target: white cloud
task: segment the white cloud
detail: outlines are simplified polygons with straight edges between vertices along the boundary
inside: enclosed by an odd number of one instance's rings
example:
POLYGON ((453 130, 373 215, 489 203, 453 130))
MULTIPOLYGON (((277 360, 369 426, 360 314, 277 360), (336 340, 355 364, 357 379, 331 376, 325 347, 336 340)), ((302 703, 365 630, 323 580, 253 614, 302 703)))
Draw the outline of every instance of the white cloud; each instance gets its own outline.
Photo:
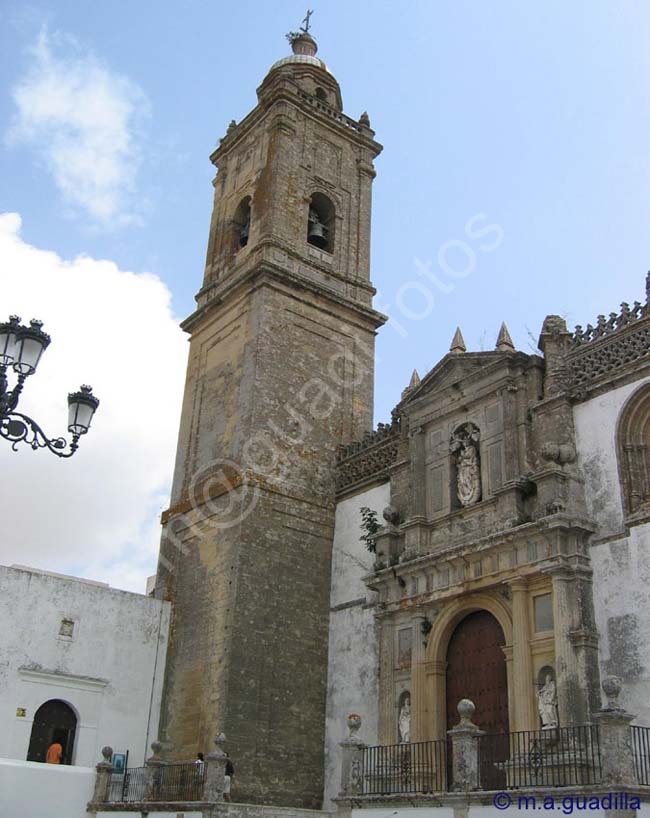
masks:
POLYGON ((51 174, 65 202, 75 210, 85 211, 98 223, 104 226, 124 224, 138 219, 134 195, 134 179, 141 160, 136 135, 143 117, 148 114, 149 104, 143 92, 127 78, 113 72, 93 55, 83 53, 71 38, 51 37, 43 29, 35 46, 30 50, 31 66, 12 91, 17 111, 8 136, 10 144, 30 145, 51 174))
POLYGON ((159 536, 158 516, 167 503, 177 436, 187 350, 186 340, 171 312, 169 291, 156 275, 122 271, 111 261, 80 257, 71 262, 25 243, 19 235, 21 220, 17 214, 0 214, 0 257, 4 308, 22 316, 24 322, 36 316, 53 338, 34 376, 27 379, 19 409, 34 418, 51 438, 67 432, 67 393, 88 382, 101 402, 89 434, 81 438, 79 451, 69 460, 62 460, 46 451, 33 451, 23 444, 15 453, 6 441, 0 439, 0 465, 2 469, 0 562, 26 564, 64 573, 72 571, 131 590, 144 591, 145 576, 155 570, 159 536))

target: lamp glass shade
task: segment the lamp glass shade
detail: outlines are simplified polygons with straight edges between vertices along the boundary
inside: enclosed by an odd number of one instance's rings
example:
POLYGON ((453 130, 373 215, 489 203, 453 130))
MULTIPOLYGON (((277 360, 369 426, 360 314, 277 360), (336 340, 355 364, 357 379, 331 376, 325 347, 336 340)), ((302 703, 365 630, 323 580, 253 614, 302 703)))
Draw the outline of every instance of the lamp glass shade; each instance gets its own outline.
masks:
POLYGON ((17 332, 20 328, 20 318, 16 316, 11 316, 8 322, 0 323, 0 366, 9 366, 14 362, 16 351, 16 340, 17 332))
POLYGON ((20 374, 27 376, 35 372, 43 352, 50 343, 50 337, 41 330, 42 322, 32 320, 29 327, 21 327, 17 333, 13 368, 20 374))
POLYGON ((69 432, 75 435, 81 435, 88 432, 93 416, 99 404, 99 400, 93 395, 90 387, 82 386, 80 391, 68 395, 68 404, 69 408, 68 427, 69 432))

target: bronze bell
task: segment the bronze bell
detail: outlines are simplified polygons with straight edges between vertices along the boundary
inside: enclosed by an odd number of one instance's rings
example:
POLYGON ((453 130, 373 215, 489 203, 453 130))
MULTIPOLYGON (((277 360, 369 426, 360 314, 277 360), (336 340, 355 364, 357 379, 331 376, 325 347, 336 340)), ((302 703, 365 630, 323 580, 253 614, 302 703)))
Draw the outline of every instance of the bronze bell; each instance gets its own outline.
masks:
POLYGON ((246 246, 248 242, 249 234, 250 223, 248 220, 245 224, 240 227, 239 232, 239 246, 242 247, 246 246))
POLYGON ((316 213, 312 211, 309 218, 308 237, 308 242, 313 245, 322 249, 324 249, 327 245, 327 229, 323 223, 321 222, 316 213))

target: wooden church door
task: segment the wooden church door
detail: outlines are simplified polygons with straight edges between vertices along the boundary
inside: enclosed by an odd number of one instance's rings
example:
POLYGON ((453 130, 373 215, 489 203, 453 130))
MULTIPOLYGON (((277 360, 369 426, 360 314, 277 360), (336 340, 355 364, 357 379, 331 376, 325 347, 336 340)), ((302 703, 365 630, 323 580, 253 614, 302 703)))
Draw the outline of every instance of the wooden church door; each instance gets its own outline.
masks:
MULTIPOLYGON (((455 629, 449 643, 447 653, 446 688, 447 730, 455 726, 460 722, 457 707, 459 700, 469 698, 476 706, 473 722, 488 734, 506 734, 509 729, 507 677, 505 657, 502 648, 505 643, 503 631, 496 619, 486 611, 477 611, 464 618, 455 629)), ((481 788, 501 787, 505 785, 505 776, 490 763, 486 766, 481 758, 481 788)), ((506 760, 508 751, 508 738, 487 739, 491 761, 506 760)))

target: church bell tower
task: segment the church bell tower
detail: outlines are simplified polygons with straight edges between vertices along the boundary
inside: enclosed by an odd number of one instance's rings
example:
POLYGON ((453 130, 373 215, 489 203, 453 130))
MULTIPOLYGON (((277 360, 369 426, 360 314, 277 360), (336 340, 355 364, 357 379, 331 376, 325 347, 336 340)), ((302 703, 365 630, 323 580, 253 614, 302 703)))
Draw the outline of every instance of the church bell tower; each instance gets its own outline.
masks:
POLYGON ((344 115, 339 85, 317 53, 315 39, 304 29, 289 36, 293 53, 273 64, 257 91, 258 105, 238 124, 232 122, 211 159, 217 170, 205 272, 195 311, 183 324, 191 342, 170 508, 164 514, 156 594, 173 601, 173 621, 167 663, 160 736, 170 759, 188 759, 211 750, 214 736, 223 730, 236 768, 236 797, 239 801, 319 808, 322 800, 331 553, 334 517, 334 468, 338 447, 360 438, 372 428, 374 335, 386 318, 373 310, 369 266, 372 163, 381 150, 365 113, 358 121, 344 115))

